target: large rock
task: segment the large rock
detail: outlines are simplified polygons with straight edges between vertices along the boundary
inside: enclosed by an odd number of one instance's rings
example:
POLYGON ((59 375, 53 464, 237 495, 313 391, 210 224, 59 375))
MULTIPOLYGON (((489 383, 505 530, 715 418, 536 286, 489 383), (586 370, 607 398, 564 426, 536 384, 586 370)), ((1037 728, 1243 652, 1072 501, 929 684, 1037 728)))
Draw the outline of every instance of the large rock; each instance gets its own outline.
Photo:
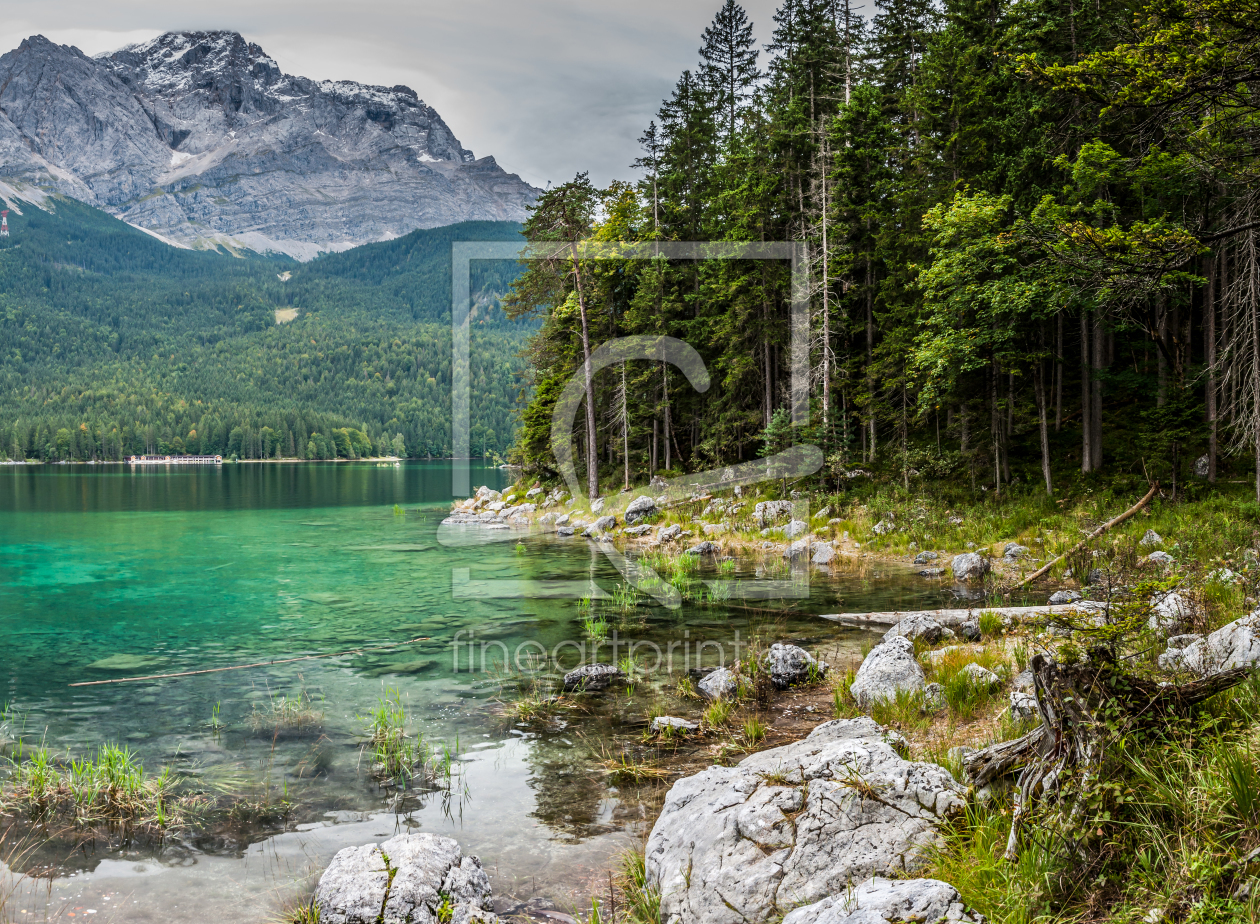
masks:
POLYGON ((828 667, 824 662, 819 662, 805 650, 795 645, 775 643, 771 645, 763 661, 776 688, 781 690, 811 679, 811 672, 818 677, 824 676, 828 667))
POLYGON ((617 525, 616 517, 612 515, 606 515, 597 519, 593 525, 594 529, 603 532, 607 532, 613 529, 617 525))
POLYGON ((793 502, 789 500, 759 502, 754 506, 753 517, 759 526, 764 527, 791 513, 793 506, 793 502))
POLYGON ((615 681, 622 680, 625 676, 622 671, 613 665, 601 664, 590 664, 581 666, 565 674, 563 680, 563 687, 566 692, 597 692, 605 690, 615 681))
POLYGON ((956 580, 963 581, 981 580, 991 569, 989 560, 975 552, 966 552, 953 557, 951 564, 951 569, 956 580))
POLYGON ((808 524, 803 521, 793 519, 784 528, 784 536, 788 539, 793 539, 803 534, 808 531, 808 524))
POLYGON ((1072 590, 1060 590, 1053 593, 1048 600, 1048 605, 1060 605, 1072 603, 1082 599, 1082 593, 1072 590))
POLYGON ((851 890, 789 912, 782 920, 782 924, 893 924, 897 922, 914 922, 958 924, 984 924, 985 917, 967 908, 957 890, 945 882, 929 879, 892 880, 875 876, 851 890))
POLYGON ((1190 605, 1179 593, 1169 591, 1156 594, 1150 598, 1149 603, 1151 614, 1148 620, 1148 628, 1167 630, 1188 623, 1194 614, 1190 605))
POLYGON ((1241 618, 1190 644, 1182 650, 1172 666, 1204 676, 1237 667, 1252 667, 1260 663, 1260 609, 1241 618))
POLYGON ((829 543, 823 542, 814 546, 813 554, 811 558, 812 563, 818 565, 830 564, 836 557, 837 553, 833 546, 829 543))
POLYGON ((633 525, 644 519, 652 518, 657 512, 655 501, 651 496, 641 495, 633 500, 627 507, 623 517, 624 522, 629 525, 633 525))
POLYGON ((1028 547, 1012 542, 1005 544, 1003 557, 1009 561, 1016 561, 1026 556, 1029 551, 1028 547))
POLYGON ((682 532, 682 527, 678 524, 673 524, 668 526, 664 526, 658 529, 657 536, 657 540, 661 542, 673 541, 679 537, 682 532))
POLYGON ((727 668, 718 668, 705 676, 696 685, 699 692, 709 700, 729 699, 734 698, 738 691, 738 679, 736 674, 727 668))
POLYGON ((861 708, 868 709, 877 701, 895 699, 898 691, 918 691, 923 689, 925 681, 924 672, 915 658, 913 642, 904 637, 896 636, 873 648, 860 667, 849 690, 861 708))
POLYGON ((912 613, 905 616, 885 633, 883 640, 886 642, 894 637, 901 636, 911 640, 922 639, 929 644, 935 644, 943 639, 954 639, 954 632, 926 613, 912 613))
POLYGON ((925 850, 938 841, 937 823, 963 810, 965 790, 938 765, 904 761, 885 738, 885 731, 868 717, 824 723, 802 741, 752 755, 733 767, 712 767, 673 785, 647 843, 645 863, 648 881, 661 894, 661 920, 673 924, 742 924, 765 922, 797 906, 835 896, 874 875, 899 875, 923 865, 925 850))
POLYGON ((1152 529, 1148 529, 1138 543, 1143 546, 1156 546, 1162 544, 1163 538, 1152 529))
POLYGON ((451 838, 425 833, 400 835, 380 843, 346 848, 338 852, 321 878, 314 898, 320 913, 320 921, 329 924, 401 924, 436 921, 439 908, 446 902, 455 907, 451 922, 477 920, 492 922, 499 920, 489 912, 491 891, 488 878, 477 857, 462 857, 459 844, 451 838))

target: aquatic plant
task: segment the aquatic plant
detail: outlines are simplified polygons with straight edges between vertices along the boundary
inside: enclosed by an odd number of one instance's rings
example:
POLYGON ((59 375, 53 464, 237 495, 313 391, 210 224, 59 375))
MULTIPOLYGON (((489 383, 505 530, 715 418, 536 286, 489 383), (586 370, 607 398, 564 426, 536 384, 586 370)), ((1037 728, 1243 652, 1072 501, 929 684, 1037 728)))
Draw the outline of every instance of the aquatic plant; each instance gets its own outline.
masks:
POLYGON ((752 744, 756 744, 764 740, 767 730, 765 725, 758 717, 752 717, 745 721, 743 725, 743 735, 745 742, 752 744))
POLYGON ((624 752, 616 757, 606 757, 600 762, 605 772, 614 782, 635 784, 667 778, 670 774, 669 770, 657 766, 649 762, 637 759, 624 752))
POLYGON ((581 622, 586 635, 593 640, 602 641, 607 638, 609 631, 609 623, 603 615, 591 613, 583 614, 581 622))
POLYGON ((267 703, 263 706, 255 705, 250 716, 250 723, 255 733, 266 731, 274 735, 302 733, 316 731, 323 721, 323 711, 315 709, 311 695, 302 687, 295 694, 271 694, 267 703))
POLYGON ((390 687, 377 701, 367 717, 360 717, 365 723, 366 740, 362 748, 369 757, 372 776, 388 785, 407 786, 414 783, 421 785, 434 785, 444 780, 449 783, 452 771, 452 760, 448 749, 437 750, 418 733, 413 737, 406 732, 408 718, 399 691, 390 687))
POLYGON ((713 729, 719 728, 728 724, 735 707, 729 700, 719 699, 709 704, 703 713, 702 724, 707 727, 713 729))
POLYGON ((135 754, 125 747, 109 743, 100 745, 93 756, 59 758, 42 745, 31 747, 19 741, 9 762, 9 775, 0 788, 0 813, 11 811, 44 821, 52 816, 71 817, 77 824, 121 823, 136 827, 152 826, 162 828, 183 820, 187 812, 203 800, 194 795, 180 796, 176 793, 178 781, 172 769, 166 766, 156 775, 147 773, 135 754))

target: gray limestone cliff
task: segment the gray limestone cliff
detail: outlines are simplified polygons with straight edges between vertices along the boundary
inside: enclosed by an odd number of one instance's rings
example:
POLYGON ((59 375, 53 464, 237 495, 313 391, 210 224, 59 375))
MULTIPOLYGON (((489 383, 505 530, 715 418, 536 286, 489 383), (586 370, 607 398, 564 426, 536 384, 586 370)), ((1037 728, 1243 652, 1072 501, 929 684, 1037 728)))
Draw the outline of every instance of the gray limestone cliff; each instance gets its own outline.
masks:
POLYGON ((262 49, 233 32, 172 33, 95 59, 36 35, 0 58, 0 180, 49 188, 105 210, 133 224, 183 244, 282 251, 301 258, 465 220, 522 220, 539 190, 501 168, 492 157, 477 158, 461 144, 439 114, 405 86, 386 88, 345 81, 317 81, 285 74, 262 49))

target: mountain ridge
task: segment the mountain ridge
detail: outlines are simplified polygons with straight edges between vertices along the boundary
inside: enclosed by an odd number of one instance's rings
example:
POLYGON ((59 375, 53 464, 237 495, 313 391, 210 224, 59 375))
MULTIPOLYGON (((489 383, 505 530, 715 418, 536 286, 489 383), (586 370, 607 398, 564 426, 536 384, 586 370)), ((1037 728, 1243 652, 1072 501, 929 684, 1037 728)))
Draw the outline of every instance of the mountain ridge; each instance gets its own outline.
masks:
POLYGON ((322 81, 286 74, 263 49, 235 32, 174 32, 94 58, 36 35, 0 57, 0 176, 19 191, 23 184, 68 195, 162 237, 190 246, 286 253, 298 259, 397 237, 414 230, 473 220, 522 220, 538 191, 488 157, 478 158, 461 144, 439 114, 408 86, 383 87, 348 81, 322 81))

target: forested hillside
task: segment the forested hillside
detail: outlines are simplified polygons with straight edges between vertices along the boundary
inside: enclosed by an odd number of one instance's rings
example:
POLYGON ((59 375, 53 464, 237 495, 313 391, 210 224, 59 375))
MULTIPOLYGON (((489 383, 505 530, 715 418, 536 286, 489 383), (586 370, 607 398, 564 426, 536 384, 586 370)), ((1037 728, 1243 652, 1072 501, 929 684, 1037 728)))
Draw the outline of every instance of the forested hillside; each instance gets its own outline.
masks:
MULTIPOLYGON (((0 459, 109 460, 140 452, 201 452, 256 458, 356 457, 369 454, 447 455, 450 451, 450 242, 457 240, 519 240, 519 225, 506 222, 471 222, 412 234, 308 262, 179 250, 74 200, 52 199, 48 211, 31 206, 9 216, 12 234, 0 242, 0 459)), ((518 272, 515 264, 474 263, 472 446, 477 453, 503 451, 512 442, 519 381, 517 355, 531 326, 506 320, 496 301, 518 272)))
POLYGON ((546 434, 553 402, 589 347, 625 334, 667 334, 684 339, 705 357, 714 385, 702 396, 664 364, 632 363, 600 373, 590 390, 596 434, 580 439, 580 459, 593 444, 607 485, 660 469, 693 470, 749 458, 790 439, 825 446, 829 486, 861 467, 908 486, 917 477, 949 478, 979 495, 1023 481, 1054 492, 1062 479, 1157 478, 1174 491, 1189 478, 1260 478, 1260 6, 1255 0, 1014 0, 882 0, 864 20, 847 0, 785 0, 775 16, 772 42, 758 50, 743 9, 728 0, 705 33, 697 69, 685 72, 640 141, 642 180, 595 190, 584 175, 544 195, 525 232, 534 241, 631 240, 795 241, 807 245, 810 277, 812 425, 804 432, 788 428, 789 267, 782 263, 553 260, 528 270, 510 301, 514 314, 542 313, 547 320, 531 347, 535 393, 516 452, 523 463, 545 471, 554 467, 546 434))

